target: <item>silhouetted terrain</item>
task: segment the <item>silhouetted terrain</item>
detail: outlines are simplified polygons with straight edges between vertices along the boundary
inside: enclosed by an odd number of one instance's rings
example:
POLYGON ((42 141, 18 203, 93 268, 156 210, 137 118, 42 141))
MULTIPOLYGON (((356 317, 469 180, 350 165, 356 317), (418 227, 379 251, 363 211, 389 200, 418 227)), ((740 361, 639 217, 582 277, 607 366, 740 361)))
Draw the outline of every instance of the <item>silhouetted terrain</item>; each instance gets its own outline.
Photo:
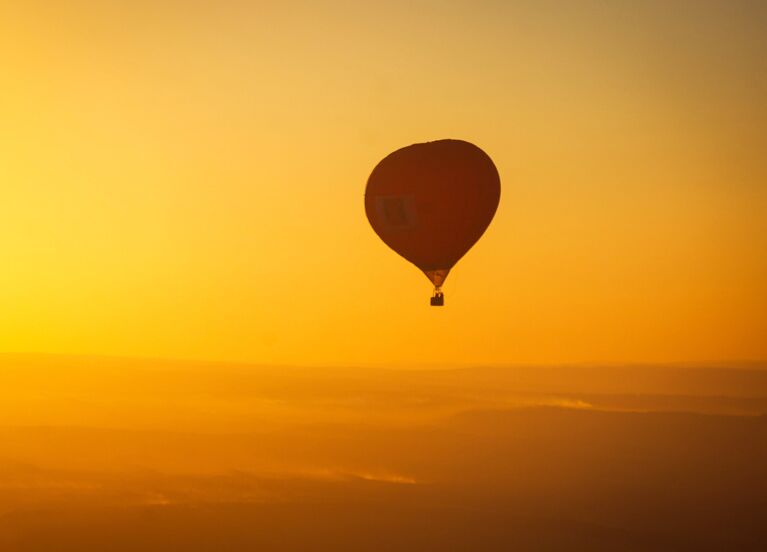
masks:
POLYGON ((0 360, 0 383, 5 400, 0 409, 0 551, 164 550, 219 551, 563 550, 763 550, 767 535, 767 372, 759 367, 522 367, 421 371, 366 369, 310 369, 96 358, 4 356, 0 360))

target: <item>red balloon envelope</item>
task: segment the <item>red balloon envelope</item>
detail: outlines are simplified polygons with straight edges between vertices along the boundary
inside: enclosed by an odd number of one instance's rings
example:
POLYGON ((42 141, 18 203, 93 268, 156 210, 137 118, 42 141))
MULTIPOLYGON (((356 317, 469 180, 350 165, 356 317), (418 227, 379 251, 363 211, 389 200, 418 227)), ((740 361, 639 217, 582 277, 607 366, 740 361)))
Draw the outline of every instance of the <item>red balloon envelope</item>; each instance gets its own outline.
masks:
POLYGON ((432 305, 442 305, 443 297, 441 287, 451 268, 472 247, 485 231, 495 214, 500 199, 500 179, 496 168, 489 156, 478 147, 465 141, 448 139, 407 146, 388 155, 373 170, 368 180, 365 197, 365 209, 370 224, 381 239, 396 252, 422 270, 436 287, 432 305))

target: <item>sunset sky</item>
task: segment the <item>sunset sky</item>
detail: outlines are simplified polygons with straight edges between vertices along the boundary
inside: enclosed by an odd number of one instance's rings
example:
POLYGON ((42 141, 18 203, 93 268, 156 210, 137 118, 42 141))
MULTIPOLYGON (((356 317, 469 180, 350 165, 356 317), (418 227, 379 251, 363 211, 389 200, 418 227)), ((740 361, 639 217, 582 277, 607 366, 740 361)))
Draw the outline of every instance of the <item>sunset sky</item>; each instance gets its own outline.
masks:
MULTIPOLYGON (((765 0, 394 0, 387 1, 14 0, 0 3, 0 549, 4 552, 242 552, 462 552, 590 550, 616 552, 736 550, 762 552, 767 539, 767 4, 765 0), (429 307, 432 285, 422 272, 389 249, 372 229, 365 213, 365 189, 372 170, 387 154, 411 144, 450 138, 472 142, 492 157, 501 179, 500 205, 486 233, 449 273, 443 308, 429 307)), ((387 176, 409 166, 408 158, 378 173, 368 198, 392 197, 387 176)), ((497 198, 493 167, 478 197, 497 198)))
POLYGON ((231 360, 284 364, 384 364, 388 365, 704 361, 767 358, 767 4, 759 1, 521 2, 207 2, 203 1, 57 2, 33 1, 0 6, 0 351, 231 360), (494 159, 501 177, 501 203, 488 232, 449 275, 445 309, 428 307, 431 287, 425 276, 386 247, 369 227, 362 204, 366 179, 379 159, 403 145, 442 138, 460 138, 477 144, 494 159))

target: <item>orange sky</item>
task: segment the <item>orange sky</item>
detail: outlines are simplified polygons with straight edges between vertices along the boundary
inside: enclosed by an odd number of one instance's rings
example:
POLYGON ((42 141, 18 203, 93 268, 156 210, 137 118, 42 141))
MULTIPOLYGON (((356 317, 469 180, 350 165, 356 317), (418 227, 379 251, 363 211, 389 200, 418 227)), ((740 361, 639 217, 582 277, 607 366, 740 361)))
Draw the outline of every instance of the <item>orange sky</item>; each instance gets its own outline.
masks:
POLYGON ((346 3, 342 2, 130 2, 118 7, 83 0, 65 3, 33 1, 0 8, 0 252, 0 351, 156 356, 308 364, 698 361, 767 358, 767 72, 766 9, 758 2, 449 2, 346 3), (450 274, 444 310, 428 308, 431 285, 420 272, 390 251, 369 228, 362 205, 366 176, 383 156, 405 144, 448 137, 474 141, 494 159, 503 181, 501 203, 490 230, 450 274))

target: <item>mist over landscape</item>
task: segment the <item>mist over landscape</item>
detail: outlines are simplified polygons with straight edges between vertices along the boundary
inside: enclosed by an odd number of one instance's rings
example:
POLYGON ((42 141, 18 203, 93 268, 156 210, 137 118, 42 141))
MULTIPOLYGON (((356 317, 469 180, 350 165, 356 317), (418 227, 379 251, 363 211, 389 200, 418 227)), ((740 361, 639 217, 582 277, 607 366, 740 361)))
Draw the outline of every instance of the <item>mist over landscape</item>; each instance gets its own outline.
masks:
POLYGON ((761 550, 767 536, 767 373, 762 366, 640 366, 482 367, 458 369, 305 368, 91 357, 3 355, 0 381, 6 398, 0 408, 0 548, 5 551, 96 550, 507 550, 514 547, 539 550, 761 550))

